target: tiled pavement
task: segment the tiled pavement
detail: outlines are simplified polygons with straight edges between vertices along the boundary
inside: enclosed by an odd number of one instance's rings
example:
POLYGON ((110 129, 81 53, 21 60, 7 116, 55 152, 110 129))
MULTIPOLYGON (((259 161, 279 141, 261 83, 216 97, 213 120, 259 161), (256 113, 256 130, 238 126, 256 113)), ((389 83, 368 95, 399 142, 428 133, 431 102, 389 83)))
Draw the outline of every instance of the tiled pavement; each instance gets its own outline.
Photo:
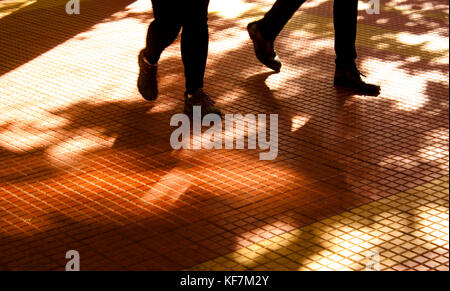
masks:
POLYGON ((448 187, 448 176, 418 187, 379 200, 292 231, 277 235, 226 255, 196 266, 191 270, 334 270, 431 270, 448 270, 448 258, 446 245, 448 233, 448 214, 445 205, 448 201, 444 192, 448 187))
POLYGON ((135 87, 138 69, 136 57, 144 42, 152 11, 148 0, 81 0, 81 15, 66 15, 64 0, 8 0, 0 2, 0 195, 0 269, 14 270, 31 269, 64 270, 66 250, 80 251, 82 270, 123 270, 269 270, 366 269, 370 258, 379 258, 379 269, 408 270, 448 270, 448 140, 449 110, 448 1, 396 0, 384 1, 380 15, 367 15, 361 0, 358 42, 359 66, 373 81, 384 85, 380 97, 366 97, 335 90, 332 85, 333 59, 332 1, 311 0, 296 14, 277 41, 277 49, 285 66, 280 74, 270 74, 255 58, 244 26, 264 14, 273 0, 212 0, 210 20, 211 41, 206 88, 226 113, 279 113, 279 155, 275 161, 260 161, 256 150, 172 150, 169 143, 171 115, 182 111, 183 77, 178 42, 167 50, 160 63, 161 97, 153 103, 142 101, 135 87))

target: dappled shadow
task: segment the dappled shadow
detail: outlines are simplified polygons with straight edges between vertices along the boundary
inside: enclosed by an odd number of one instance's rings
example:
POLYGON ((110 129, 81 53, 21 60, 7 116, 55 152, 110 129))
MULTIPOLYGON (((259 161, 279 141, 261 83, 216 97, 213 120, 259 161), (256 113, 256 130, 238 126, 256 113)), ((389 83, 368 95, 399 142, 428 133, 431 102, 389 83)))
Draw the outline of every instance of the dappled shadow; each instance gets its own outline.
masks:
MULTIPOLYGON (((163 58, 160 64, 162 81, 160 99, 150 104, 141 100, 102 102, 79 101, 49 112, 67 121, 53 130, 56 139, 27 150, 1 147, 0 185, 6 193, 2 195, 4 219, 0 241, 0 265, 2 269, 62 269, 66 261, 63 254, 70 249, 81 251, 82 269, 122 269, 175 270, 188 268, 234 251, 382 198, 410 189, 448 174, 448 131, 448 82, 437 79, 424 79, 423 102, 412 111, 400 99, 386 98, 387 90, 378 98, 365 98, 332 88, 333 52, 330 48, 310 49, 303 54, 292 35, 297 30, 310 33, 309 41, 333 37, 328 23, 321 28, 322 18, 307 26, 309 18, 300 13, 278 39, 278 48, 286 67, 279 75, 268 72, 255 60, 249 40, 233 43, 235 47, 218 53, 212 50, 206 81, 207 87, 226 113, 279 113, 279 157, 273 162, 258 161, 256 151, 205 150, 197 151, 174 151, 170 146, 170 117, 182 111, 182 97, 182 67, 177 55, 163 58), (174 106, 161 107, 169 101, 175 102, 174 106), (165 80, 166 75, 177 77, 165 80)), ((407 54, 397 54, 396 49, 406 48, 397 39, 377 30, 373 39, 365 39, 363 47, 383 43, 390 45, 380 53, 369 47, 360 54, 359 62, 363 64, 369 58, 398 63, 397 69, 412 77, 416 72, 448 74, 448 70, 433 61, 443 56, 442 52, 431 52, 423 45, 410 46, 407 54), (409 56, 417 56, 420 60, 408 61, 409 56)), ((304 241, 316 247, 295 260, 289 269, 299 269, 315 254, 327 249, 327 245, 315 233, 298 233, 290 243, 276 250, 268 250, 241 267, 245 269, 261 269, 278 254, 282 254, 304 241)), ((246 27, 237 27, 245 17, 262 15, 258 8, 243 14, 240 19, 222 19, 217 14, 211 17, 211 40, 219 42, 232 31, 242 32, 246 27)), ((22 63, 52 48, 55 40, 44 40, 45 47, 24 55, 22 63)), ((417 225, 412 211, 406 219, 408 227, 397 231, 414 236, 417 225)), ((365 226, 375 225, 384 212, 380 210, 365 216, 368 221, 365 226)), ((13 120, 2 124, 0 135, 5 137, 18 123, 13 120)), ((113 5, 95 21, 107 19, 122 1, 112 1, 113 5)), ((407 16, 394 19, 399 13, 387 13, 388 21, 415 21, 407 16)), ((92 20, 80 21, 77 31, 89 29, 92 20)), ((305 9, 309 16, 330 6, 305 9)), ((75 31, 57 40, 70 39, 75 31)), ((30 46, 33 38, 26 38, 26 47, 30 46)), ((5 52, 10 53, 13 46, 7 44, 5 52)), ((381 243, 378 248, 389 249, 381 243)))
POLYGON ((105 0, 90 0, 82 1, 82 12, 78 15, 70 15, 66 14, 65 8, 67 1, 63 0, 48 1, 44 0, 38 0, 0 19, 0 47, 2 48, 0 52, 0 76, 28 62, 81 33, 87 31, 97 24, 103 21, 115 13, 122 10, 127 6, 136 0, 130 0, 111 1, 105 0))
MULTIPOLYGON (((448 47, 439 49, 435 46, 435 42, 440 42, 439 37, 448 37, 448 4, 441 1, 402 1, 402 6, 398 9, 394 3, 385 3, 379 15, 370 15, 360 11, 358 24, 359 33, 357 41, 358 46, 363 48, 380 49, 375 54, 387 61, 395 62, 397 61, 404 62, 403 67, 409 69, 411 74, 417 73, 417 66, 429 66, 442 72, 447 72, 448 47), (427 12, 423 8, 438 7, 427 12)), ((277 40, 278 47, 286 50, 285 56, 293 55, 293 50, 304 49, 300 40, 290 36, 287 42, 283 41, 283 36, 288 36, 297 32, 307 33, 308 37, 317 41, 334 37, 333 23, 331 18, 323 16, 325 10, 331 15, 333 1, 318 1, 319 5, 311 7, 302 7, 293 17, 277 40), (296 42, 300 43, 294 46, 296 42)), ((261 11, 257 7, 246 12, 242 17, 263 17, 265 10, 261 11)))

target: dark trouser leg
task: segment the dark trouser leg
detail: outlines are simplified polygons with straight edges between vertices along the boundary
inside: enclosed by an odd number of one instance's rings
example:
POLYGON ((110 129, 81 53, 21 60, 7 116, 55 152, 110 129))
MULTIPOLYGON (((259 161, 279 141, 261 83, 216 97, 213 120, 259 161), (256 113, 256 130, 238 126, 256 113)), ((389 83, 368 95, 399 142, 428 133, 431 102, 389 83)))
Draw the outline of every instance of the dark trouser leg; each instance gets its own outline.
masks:
POLYGON ((184 7, 183 28, 181 43, 182 56, 185 69, 186 87, 188 94, 194 94, 198 89, 203 88, 203 82, 207 60, 209 39, 208 26, 208 12, 209 0, 182 0, 186 2, 183 6, 184 7))
POLYGON ((357 56, 355 45, 357 30, 358 0, 334 0, 334 16, 335 38, 336 66, 340 68, 347 68, 355 66, 355 60, 357 56))
POLYGON ((258 22, 258 27, 264 37, 271 42, 275 41, 276 38, 290 19, 300 7, 306 0, 277 0, 269 12, 267 12, 263 19, 258 22))
POLYGON ((146 59, 152 64, 156 64, 159 60, 162 52, 171 44, 172 44, 178 35, 181 29, 180 11, 179 2, 181 1, 159 0, 152 0, 152 3, 154 15, 154 20, 150 25, 148 30, 145 54, 146 59))

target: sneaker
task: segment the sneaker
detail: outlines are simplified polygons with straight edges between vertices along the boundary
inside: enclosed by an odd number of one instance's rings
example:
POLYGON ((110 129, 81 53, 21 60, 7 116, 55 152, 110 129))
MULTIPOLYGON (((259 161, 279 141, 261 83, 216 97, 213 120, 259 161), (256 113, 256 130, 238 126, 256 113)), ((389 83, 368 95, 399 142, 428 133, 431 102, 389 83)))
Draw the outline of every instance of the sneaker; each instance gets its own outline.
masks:
POLYGON ((151 64, 145 59, 144 54, 144 50, 142 50, 139 55, 138 61, 140 69, 140 71, 137 83, 138 89, 144 99, 151 101, 151 100, 155 100, 158 96, 158 89, 157 74, 158 64, 151 64))
POLYGON ((198 89, 194 95, 190 96, 189 97, 186 91, 185 96, 185 103, 184 112, 188 115, 192 115, 193 113, 193 107, 196 106, 201 106, 201 110, 202 116, 204 116, 208 114, 215 114, 222 115, 220 109, 215 106, 215 102, 209 97, 209 95, 204 92, 203 89, 198 89))
POLYGON ((261 33, 258 28, 257 22, 253 22, 247 25, 247 30, 250 37, 253 42, 255 53, 259 61, 271 69, 277 72, 280 72, 282 65, 274 49, 274 44, 270 41, 265 39, 261 33))
POLYGON ((367 83, 361 78, 366 76, 360 72, 355 66, 349 69, 336 69, 335 73, 334 82, 334 86, 340 88, 349 89, 355 91, 359 94, 371 96, 379 96, 381 89, 381 87, 377 85, 367 83))

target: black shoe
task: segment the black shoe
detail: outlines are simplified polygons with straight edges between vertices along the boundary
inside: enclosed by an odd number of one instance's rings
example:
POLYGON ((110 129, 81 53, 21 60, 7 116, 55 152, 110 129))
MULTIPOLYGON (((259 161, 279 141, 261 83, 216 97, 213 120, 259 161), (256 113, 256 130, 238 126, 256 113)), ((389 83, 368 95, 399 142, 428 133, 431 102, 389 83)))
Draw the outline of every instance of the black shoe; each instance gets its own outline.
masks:
POLYGON ((340 69, 336 68, 334 80, 334 87, 349 89, 359 94, 371 96, 379 96, 381 88, 377 85, 366 83, 361 77, 365 77, 355 66, 348 69, 340 69))
POLYGON ((275 51, 273 42, 266 40, 261 33, 258 28, 257 22, 253 22, 247 25, 247 29, 250 37, 253 42, 254 46, 255 53, 259 61, 271 69, 277 72, 280 72, 282 65, 275 51))
POLYGON ((193 113, 193 107, 196 106, 201 106, 201 110, 202 116, 204 116, 208 114, 216 114, 221 115, 221 113, 220 109, 215 106, 215 102, 209 97, 209 95, 204 92, 203 89, 198 89, 196 93, 192 96, 188 96, 187 91, 185 94, 185 103, 184 112, 188 115, 192 115, 193 113))
POLYGON ((156 64, 154 65, 149 63, 144 57, 144 50, 142 50, 139 55, 138 61, 140 69, 140 71, 137 83, 138 89, 144 99, 151 101, 151 100, 155 100, 158 96, 158 90, 157 73, 158 65, 156 64))

